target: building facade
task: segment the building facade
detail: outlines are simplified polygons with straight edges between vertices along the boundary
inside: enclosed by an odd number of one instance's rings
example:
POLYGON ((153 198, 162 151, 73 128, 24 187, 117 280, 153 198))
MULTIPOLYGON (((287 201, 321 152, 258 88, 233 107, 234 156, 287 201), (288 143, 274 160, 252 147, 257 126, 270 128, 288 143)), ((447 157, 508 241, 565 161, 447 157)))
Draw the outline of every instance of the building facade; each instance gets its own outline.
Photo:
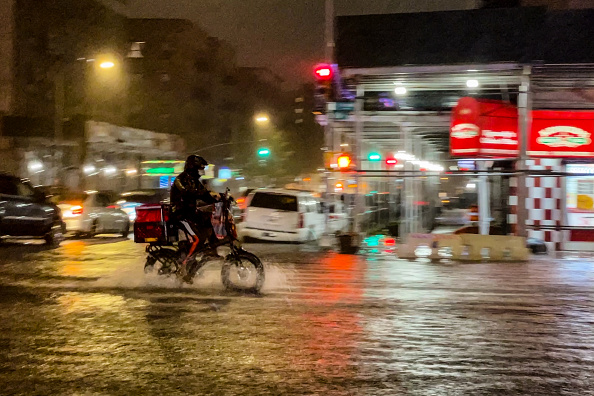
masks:
MULTIPOLYGON (((593 31, 590 21, 594 11, 585 9, 558 10, 554 8, 532 7, 490 8, 434 13, 338 17, 337 60, 348 89, 357 93, 360 109, 335 122, 334 132, 339 134, 341 140, 355 143, 352 152, 357 168, 355 185, 357 194, 391 193, 390 189, 381 188, 383 181, 390 177, 396 178, 389 183, 401 191, 401 235, 425 230, 424 206, 436 197, 427 194, 427 185, 438 185, 454 177, 469 177, 466 190, 491 191, 490 200, 478 202, 483 219, 493 218, 502 230, 544 240, 552 250, 594 249, 594 198, 593 181, 594 151, 589 149, 594 137, 594 131, 587 123, 579 130, 558 123, 554 125, 578 134, 565 142, 566 135, 550 137, 551 130, 531 130, 536 124, 531 114, 550 111, 559 112, 548 116, 576 118, 594 117, 593 83, 594 51, 588 43, 593 31), (504 131, 507 137, 527 135, 529 144, 553 145, 528 152, 529 159, 519 158, 519 149, 511 154, 472 154, 468 146, 454 152, 446 139, 458 136, 450 130, 452 111, 462 97, 513 107, 516 114, 504 131), (377 160, 391 154, 401 168, 390 168, 377 160), (437 179, 423 172, 432 170, 442 173, 437 179), (457 161, 471 159, 471 166, 462 165, 457 161), (475 170, 491 172, 487 177, 475 170), (551 148, 565 146, 565 151, 551 148), (395 39, 386 42, 386 35, 395 39)), ((492 144, 497 135, 494 124, 484 136, 473 134, 481 143, 492 144)), ((365 211, 365 202, 360 199, 356 214, 365 211)))

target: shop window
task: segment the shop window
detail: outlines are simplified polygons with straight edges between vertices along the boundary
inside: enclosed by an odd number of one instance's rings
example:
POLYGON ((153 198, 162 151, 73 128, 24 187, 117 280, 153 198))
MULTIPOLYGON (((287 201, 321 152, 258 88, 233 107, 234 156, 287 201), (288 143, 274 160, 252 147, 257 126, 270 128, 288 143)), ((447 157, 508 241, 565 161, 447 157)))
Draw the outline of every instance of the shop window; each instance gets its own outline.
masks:
POLYGON ((594 164, 569 164, 566 171, 570 174, 575 174, 575 176, 568 176, 566 182, 567 221, 569 226, 578 227, 594 227, 594 164))
POLYGON ((594 177, 592 180, 582 179, 577 181, 577 193, 578 195, 585 194, 590 195, 594 195, 594 177))

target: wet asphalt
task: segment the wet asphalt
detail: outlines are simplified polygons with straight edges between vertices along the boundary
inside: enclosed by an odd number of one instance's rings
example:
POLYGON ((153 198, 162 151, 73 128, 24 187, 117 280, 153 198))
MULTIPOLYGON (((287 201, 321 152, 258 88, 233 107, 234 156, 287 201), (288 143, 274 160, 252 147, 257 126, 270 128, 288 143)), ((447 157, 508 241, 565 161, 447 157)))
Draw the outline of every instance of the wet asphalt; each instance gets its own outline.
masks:
POLYGON ((350 256, 318 251, 314 246, 254 244, 245 247, 261 257, 266 266, 266 283, 260 296, 226 292, 220 282, 220 262, 213 262, 196 284, 180 286, 176 279, 143 274, 144 247, 115 237, 67 241, 57 250, 38 245, 4 244, 0 249, 0 394, 45 395, 496 395, 594 395, 594 259, 588 256, 538 257, 528 263, 442 263, 400 260, 389 256, 350 256))

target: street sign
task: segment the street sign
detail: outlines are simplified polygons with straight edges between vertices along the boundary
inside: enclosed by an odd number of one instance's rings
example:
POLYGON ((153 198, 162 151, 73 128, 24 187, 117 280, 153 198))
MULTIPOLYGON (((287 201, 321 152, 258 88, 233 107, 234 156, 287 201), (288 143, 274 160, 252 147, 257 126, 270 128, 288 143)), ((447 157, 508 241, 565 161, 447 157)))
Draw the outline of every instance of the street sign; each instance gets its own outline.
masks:
POLYGON ((231 179, 232 177, 232 173, 230 169, 225 167, 220 167, 219 170, 218 175, 219 179, 231 179))
POLYGON ((336 102, 336 111, 347 111, 349 112, 354 111, 354 102, 336 102))
POLYGON ((328 112, 332 112, 335 120, 343 120, 348 118, 350 114, 354 111, 354 102, 329 102, 327 105, 328 112))

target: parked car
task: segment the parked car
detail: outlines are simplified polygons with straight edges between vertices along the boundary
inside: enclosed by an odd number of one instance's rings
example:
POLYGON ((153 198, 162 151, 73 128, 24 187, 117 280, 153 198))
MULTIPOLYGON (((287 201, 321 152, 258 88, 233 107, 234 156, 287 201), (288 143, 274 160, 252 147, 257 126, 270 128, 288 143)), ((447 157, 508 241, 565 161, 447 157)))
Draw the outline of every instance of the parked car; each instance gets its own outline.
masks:
POLYGON ((46 194, 40 189, 36 189, 25 179, 6 174, 0 174, 0 235, 4 237, 8 236, 21 237, 37 237, 45 239, 46 243, 53 245, 57 245, 63 240, 64 226, 59 208, 47 199, 46 194))
POLYGON ((467 210, 461 209, 447 209, 442 211, 440 215, 435 219, 435 224, 438 226, 462 226, 470 224, 471 222, 469 215, 467 210))
POLYGON ((114 194, 109 192, 92 192, 90 193, 68 193, 61 196, 58 205, 62 211, 63 218, 66 225, 66 231, 74 234, 78 236, 94 236, 98 234, 120 234, 124 237, 128 237, 130 226, 130 221, 128 216, 115 201, 114 194))
POLYGON ((324 231, 325 225, 325 217, 319 200, 308 192, 294 190, 274 189, 259 189, 252 192, 248 197, 248 203, 243 222, 238 225, 239 234, 241 238, 252 238, 271 241, 302 242, 317 240, 324 231))
POLYGON ((134 222, 136 218, 136 207, 146 204, 157 204, 169 200, 169 191, 166 189, 150 189, 148 190, 141 190, 126 192, 121 194, 117 202, 121 207, 124 212, 126 212, 131 222, 134 222))
POLYGON ((347 230, 349 222, 348 215, 345 206, 342 202, 339 201, 327 203, 328 207, 328 226, 329 232, 333 233, 337 233, 342 232, 347 230))

